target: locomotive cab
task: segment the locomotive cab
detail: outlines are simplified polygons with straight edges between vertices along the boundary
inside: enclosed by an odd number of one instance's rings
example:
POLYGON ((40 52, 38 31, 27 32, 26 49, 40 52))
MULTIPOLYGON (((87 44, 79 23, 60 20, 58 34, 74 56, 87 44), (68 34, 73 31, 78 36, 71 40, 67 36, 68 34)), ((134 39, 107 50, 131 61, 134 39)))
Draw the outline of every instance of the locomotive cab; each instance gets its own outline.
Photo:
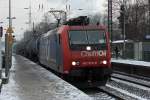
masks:
POLYGON ((111 57, 109 40, 109 36, 107 32, 106 31, 105 27, 104 27, 97 25, 86 25, 82 24, 84 25, 66 25, 63 27, 65 31, 61 32, 63 33, 61 37, 62 37, 63 57, 63 63, 64 67, 63 68, 64 74, 68 74, 71 76, 81 78, 81 80, 85 80, 94 83, 94 82, 97 83, 93 85, 99 84, 104 85, 110 76, 112 72, 111 69, 111 63, 110 61, 111 57))
POLYGON ((40 40, 39 47, 39 59, 40 63, 60 74, 68 77, 77 79, 77 82, 82 83, 84 87, 85 86, 90 86, 88 85, 96 86, 105 85, 111 74, 111 65, 110 61, 111 57, 109 40, 109 36, 107 32, 105 27, 98 25, 89 25, 89 20, 86 16, 82 16, 75 19, 70 20, 60 27, 54 30, 52 30, 43 35, 40 40))

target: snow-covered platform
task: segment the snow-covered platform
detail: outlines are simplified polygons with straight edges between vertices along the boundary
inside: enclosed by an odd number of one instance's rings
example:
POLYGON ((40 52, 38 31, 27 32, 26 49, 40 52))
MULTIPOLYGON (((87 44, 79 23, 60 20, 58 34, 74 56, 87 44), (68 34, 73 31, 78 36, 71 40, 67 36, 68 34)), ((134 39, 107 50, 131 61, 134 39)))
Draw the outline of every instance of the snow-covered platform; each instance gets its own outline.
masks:
POLYGON ((87 95, 73 86, 61 79, 45 69, 38 65, 21 56, 17 55, 16 54, 13 58, 13 65, 11 69, 10 78, 9 83, 5 85, 2 87, 2 91, 0 95, 0 100, 91 100, 91 98, 87 95))
POLYGON ((150 67, 150 62, 140 61, 132 60, 118 59, 112 58, 112 62, 111 60, 112 63, 125 64, 137 66, 150 67))

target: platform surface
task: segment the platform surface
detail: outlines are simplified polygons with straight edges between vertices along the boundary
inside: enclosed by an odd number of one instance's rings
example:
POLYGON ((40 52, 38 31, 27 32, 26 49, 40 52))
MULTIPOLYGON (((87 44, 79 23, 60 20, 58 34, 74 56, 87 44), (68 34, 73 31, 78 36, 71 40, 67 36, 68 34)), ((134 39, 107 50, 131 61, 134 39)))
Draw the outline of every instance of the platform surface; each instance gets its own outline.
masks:
POLYGON ((2 91, 0 95, 0 100, 91 100, 91 98, 87 95, 81 91, 64 81, 53 74, 40 66, 19 55, 15 55, 14 57, 13 55, 13 66, 12 66, 10 75, 10 79, 9 83, 3 86, 2 91))
POLYGON ((131 60, 125 59, 118 59, 112 58, 111 62, 114 63, 128 64, 130 65, 141 66, 150 67, 150 62, 142 61, 131 60))

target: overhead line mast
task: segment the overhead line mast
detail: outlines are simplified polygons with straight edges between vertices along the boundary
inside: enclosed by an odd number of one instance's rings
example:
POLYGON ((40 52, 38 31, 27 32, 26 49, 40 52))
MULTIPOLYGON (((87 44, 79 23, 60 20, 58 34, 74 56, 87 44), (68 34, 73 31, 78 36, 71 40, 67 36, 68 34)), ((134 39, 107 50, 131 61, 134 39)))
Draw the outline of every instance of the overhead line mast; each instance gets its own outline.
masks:
POLYGON ((113 32, 112 27, 113 29, 112 16, 112 0, 108 0, 108 32, 110 33, 111 37, 111 41, 113 41, 113 32))
MULTIPOLYGON (((71 7, 69 3, 68 5, 69 0, 66 0, 66 19, 67 21, 67 17, 70 13, 70 11, 71 7)), ((72 0, 70 0, 70 1, 71 1, 72 0)))
POLYGON ((29 2, 29 29, 31 26, 32 21, 32 17, 31 4, 31 0, 29 2))
POLYGON ((148 0, 149 11, 148 9, 149 13, 149 19, 148 17, 149 23, 148 21, 149 25, 149 36, 150 34, 150 0, 148 0))

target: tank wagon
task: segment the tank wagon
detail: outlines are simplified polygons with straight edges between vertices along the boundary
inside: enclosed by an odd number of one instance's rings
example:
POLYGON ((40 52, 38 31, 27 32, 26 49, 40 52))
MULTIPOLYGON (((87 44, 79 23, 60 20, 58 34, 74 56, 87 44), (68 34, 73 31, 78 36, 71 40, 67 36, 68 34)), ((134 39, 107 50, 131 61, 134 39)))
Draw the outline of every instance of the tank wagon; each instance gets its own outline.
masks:
POLYGON ((25 56, 32 60, 37 62, 38 61, 39 47, 39 43, 40 37, 36 38, 31 39, 33 40, 28 41, 28 42, 25 47, 25 56))

